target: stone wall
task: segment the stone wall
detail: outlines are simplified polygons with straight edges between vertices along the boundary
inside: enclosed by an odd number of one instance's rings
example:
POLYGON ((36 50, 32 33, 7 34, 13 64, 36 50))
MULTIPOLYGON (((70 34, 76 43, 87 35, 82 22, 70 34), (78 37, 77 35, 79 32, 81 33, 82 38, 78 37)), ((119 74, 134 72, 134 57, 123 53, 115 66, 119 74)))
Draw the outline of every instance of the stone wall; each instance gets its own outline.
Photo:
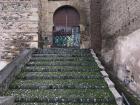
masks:
POLYGON ((6 60, 7 61, 11 61, 11 59, 15 58, 15 56, 19 54, 19 52, 25 48, 29 48, 38 47, 38 23, 39 19, 38 12, 38 0, 34 1, 35 0, 0 0, 0 38, 0 61, 6 60))
POLYGON ((136 0, 102 0, 101 5, 102 9, 101 10, 101 23, 102 43, 102 56, 107 65, 108 65, 114 69, 114 72, 119 78, 121 80, 136 93, 140 94, 140 74, 139 70, 140 68, 139 64, 140 60, 139 56, 140 50, 140 44, 139 46, 140 39, 139 35, 140 33, 138 29, 140 28, 140 5, 140 1, 136 0))
POLYGON ((91 15, 90 13, 91 17, 91 22, 90 23, 91 31, 90 35, 91 33, 91 48, 93 48, 96 53, 96 54, 100 54, 101 50, 101 45, 102 47, 101 42, 102 44, 101 31, 101 22, 100 17, 101 13, 100 15, 101 11, 100 13, 101 7, 101 1, 99 0, 91 0, 91 15))
POLYGON ((90 4, 91 0, 54 0, 56 1, 52 0, 41 0, 42 7, 41 12, 42 12, 41 25, 42 34, 42 38, 47 37, 48 37, 50 46, 52 43, 52 30, 54 25, 53 24, 53 16, 55 11, 60 7, 65 5, 69 5, 77 9, 79 13, 81 18, 80 17, 80 22, 81 38, 81 47, 84 48, 89 48, 90 46, 90 37, 91 39, 89 32, 90 34, 90 4))

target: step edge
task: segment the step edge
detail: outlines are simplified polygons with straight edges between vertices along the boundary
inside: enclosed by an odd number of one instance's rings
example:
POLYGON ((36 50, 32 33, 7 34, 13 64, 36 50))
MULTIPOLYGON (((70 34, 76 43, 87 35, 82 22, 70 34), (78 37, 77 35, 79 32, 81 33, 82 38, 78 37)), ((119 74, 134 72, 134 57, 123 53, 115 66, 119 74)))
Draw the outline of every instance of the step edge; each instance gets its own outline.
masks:
POLYGON ((3 97, 0 96, 0 105, 14 105, 15 97, 11 96, 7 96, 3 97))
POLYGON ((102 65, 98 58, 93 50, 94 49, 90 49, 92 56, 95 60, 95 61, 101 70, 102 70, 101 73, 104 77, 104 79, 108 85, 108 86, 114 97, 116 101, 117 105, 124 105, 123 102, 123 101, 122 97, 119 93, 115 88, 115 84, 109 79, 109 76, 105 70, 104 66, 102 65))

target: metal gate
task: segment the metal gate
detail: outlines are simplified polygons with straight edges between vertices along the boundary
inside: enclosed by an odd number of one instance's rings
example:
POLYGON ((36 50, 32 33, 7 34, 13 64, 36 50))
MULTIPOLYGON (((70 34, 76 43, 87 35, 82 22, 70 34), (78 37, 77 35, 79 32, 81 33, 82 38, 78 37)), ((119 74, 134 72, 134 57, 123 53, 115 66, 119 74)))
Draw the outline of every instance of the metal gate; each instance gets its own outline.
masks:
POLYGON ((80 20, 80 16, 76 9, 72 8, 74 7, 64 6, 66 7, 62 7, 57 10, 54 15, 54 20, 53 35, 53 46, 56 47, 80 47, 80 26, 79 28, 80 20))

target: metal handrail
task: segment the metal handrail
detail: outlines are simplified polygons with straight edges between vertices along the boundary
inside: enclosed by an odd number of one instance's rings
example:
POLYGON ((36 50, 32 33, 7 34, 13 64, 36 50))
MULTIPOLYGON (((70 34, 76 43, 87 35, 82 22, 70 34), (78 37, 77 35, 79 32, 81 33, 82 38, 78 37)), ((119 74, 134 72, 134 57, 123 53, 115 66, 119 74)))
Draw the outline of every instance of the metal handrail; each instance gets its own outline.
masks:
POLYGON ((125 105, 130 105, 129 101, 128 100, 124 94, 123 92, 122 94, 123 102, 125 102, 125 105))

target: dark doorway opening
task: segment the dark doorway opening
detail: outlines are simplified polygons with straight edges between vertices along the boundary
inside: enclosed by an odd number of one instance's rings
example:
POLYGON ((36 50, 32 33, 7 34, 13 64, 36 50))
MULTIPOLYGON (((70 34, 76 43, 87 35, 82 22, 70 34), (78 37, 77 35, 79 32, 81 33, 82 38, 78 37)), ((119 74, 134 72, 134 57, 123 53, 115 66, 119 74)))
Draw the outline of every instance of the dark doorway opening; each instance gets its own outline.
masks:
POLYGON ((80 47, 80 25, 79 27, 80 21, 80 16, 77 10, 74 8, 70 6, 65 6, 58 8, 54 14, 53 21, 54 21, 53 34, 53 46, 56 47, 80 47))

